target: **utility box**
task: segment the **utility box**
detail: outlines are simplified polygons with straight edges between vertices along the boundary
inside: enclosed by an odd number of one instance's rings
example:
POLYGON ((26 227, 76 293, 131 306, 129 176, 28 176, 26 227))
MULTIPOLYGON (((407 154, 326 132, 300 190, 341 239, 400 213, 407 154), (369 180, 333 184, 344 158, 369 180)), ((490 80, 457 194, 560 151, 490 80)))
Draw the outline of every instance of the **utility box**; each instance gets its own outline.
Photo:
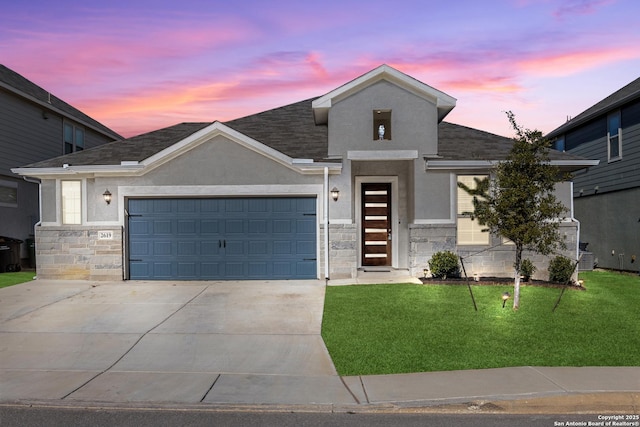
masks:
POLYGON ((0 236, 0 273, 21 271, 20 246, 24 241, 8 237, 0 236))

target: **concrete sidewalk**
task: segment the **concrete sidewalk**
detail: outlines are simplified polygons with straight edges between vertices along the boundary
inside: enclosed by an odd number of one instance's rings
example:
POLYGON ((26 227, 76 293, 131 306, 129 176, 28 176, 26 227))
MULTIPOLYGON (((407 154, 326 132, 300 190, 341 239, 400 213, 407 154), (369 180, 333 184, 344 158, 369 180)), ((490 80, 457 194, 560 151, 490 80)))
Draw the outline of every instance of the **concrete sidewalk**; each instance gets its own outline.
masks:
POLYGON ((37 281, 0 290, 0 402, 44 402, 67 405, 90 404, 232 406, 354 411, 417 408, 504 408, 545 407, 558 411, 567 402, 574 408, 598 404, 600 409, 638 413, 640 397, 640 367, 592 367, 570 368, 529 367, 353 377, 338 377, 320 335, 325 282, 198 282, 178 283, 132 282, 105 283, 37 281))

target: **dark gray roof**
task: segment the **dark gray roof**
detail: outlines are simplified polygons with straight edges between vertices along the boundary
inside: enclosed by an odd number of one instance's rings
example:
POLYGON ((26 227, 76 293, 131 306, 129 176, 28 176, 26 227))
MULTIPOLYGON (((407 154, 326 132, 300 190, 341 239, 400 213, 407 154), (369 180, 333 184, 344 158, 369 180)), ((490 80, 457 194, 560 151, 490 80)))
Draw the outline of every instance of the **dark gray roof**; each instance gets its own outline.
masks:
POLYGON ((211 123, 182 123, 173 126, 143 134, 127 139, 113 142, 82 151, 31 164, 25 167, 39 168, 62 167, 63 163, 77 166, 92 165, 118 165, 123 161, 141 161, 169 147, 210 124, 211 123))
MULTIPOLYGON (((316 161, 340 161, 338 160, 327 160, 328 146, 327 125, 315 125, 311 107, 312 99, 296 103, 224 123, 231 128, 293 158, 310 158, 316 161)), ((118 165, 123 161, 141 161, 152 156, 211 124, 212 123, 183 123, 144 134, 121 141, 117 141, 79 152, 32 164, 26 167, 40 168, 61 167, 64 163, 76 166, 87 165, 118 165)), ((444 122, 439 123, 439 156, 446 160, 502 160, 506 158, 513 144, 512 139, 460 125, 444 122)), ((573 160, 582 158, 550 149, 550 159, 555 160, 573 160)))
MULTIPOLYGON (((445 122, 441 122, 438 129, 439 141, 438 155, 447 160, 502 160, 506 159, 513 145, 513 139, 460 125, 445 122)), ((584 160, 583 158, 571 154, 549 149, 549 160, 584 160)))
POLYGON ((123 139, 120 135, 52 94, 4 65, 0 64, 0 87, 4 87, 14 92, 31 98, 52 109, 58 110, 79 122, 89 126, 95 130, 113 139, 123 139))
POLYGON ((226 125, 292 158, 304 158, 316 161, 327 161, 328 145, 328 130, 326 125, 316 125, 313 118, 312 102, 315 98, 307 100, 226 122, 226 125))
POLYGON ((553 138, 562 134, 592 119, 607 113, 627 103, 640 98, 640 77, 622 88, 605 98, 567 122, 549 133, 546 137, 553 138))

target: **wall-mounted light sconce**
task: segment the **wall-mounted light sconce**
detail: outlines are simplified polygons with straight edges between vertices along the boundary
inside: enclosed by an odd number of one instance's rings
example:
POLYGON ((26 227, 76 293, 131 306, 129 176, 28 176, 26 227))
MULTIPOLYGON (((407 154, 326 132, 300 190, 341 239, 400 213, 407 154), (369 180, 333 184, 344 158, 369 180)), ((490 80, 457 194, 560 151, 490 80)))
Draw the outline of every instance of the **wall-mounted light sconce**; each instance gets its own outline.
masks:
POLYGON ((504 294, 503 292, 502 298, 503 302, 502 307, 503 309, 505 306, 505 304, 508 299, 510 299, 511 296, 509 292, 505 292, 504 294))
POLYGON ((597 194, 599 190, 599 186, 595 186, 594 189, 594 193, 595 193, 597 194))
POLYGON ((333 187, 333 188, 330 193, 331 193, 331 196, 334 201, 337 201, 339 197, 339 190, 335 187, 333 187))
POLYGON ((103 194, 103 197, 105 201, 107 204, 108 205, 110 204, 112 199, 112 195, 110 191, 107 188, 106 190, 103 194))
POLYGON ((584 189, 580 189, 579 194, 580 197, 582 197, 584 192, 584 189))

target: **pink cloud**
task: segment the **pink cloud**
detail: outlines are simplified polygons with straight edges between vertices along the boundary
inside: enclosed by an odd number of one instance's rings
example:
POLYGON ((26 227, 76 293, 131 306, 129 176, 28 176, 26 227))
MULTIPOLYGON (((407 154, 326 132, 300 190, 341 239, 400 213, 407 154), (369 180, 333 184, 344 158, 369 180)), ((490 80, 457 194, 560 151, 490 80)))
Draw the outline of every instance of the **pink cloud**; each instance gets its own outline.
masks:
POLYGON ((596 9, 614 2, 614 0, 566 0, 564 4, 553 11, 553 16, 560 19, 577 15, 586 15, 595 13, 596 9))
POLYGON ((636 58, 640 58, 640 53, 636 48, 630 47, 625 47, 603 48, 594 47, 593 49, 585 49, 572 51, 556 52, 549 54, 544 53, 540 55, 518 61, 518 69, 522 72, 538 76, 565 76, 573 74, 605 64, 636 58))

